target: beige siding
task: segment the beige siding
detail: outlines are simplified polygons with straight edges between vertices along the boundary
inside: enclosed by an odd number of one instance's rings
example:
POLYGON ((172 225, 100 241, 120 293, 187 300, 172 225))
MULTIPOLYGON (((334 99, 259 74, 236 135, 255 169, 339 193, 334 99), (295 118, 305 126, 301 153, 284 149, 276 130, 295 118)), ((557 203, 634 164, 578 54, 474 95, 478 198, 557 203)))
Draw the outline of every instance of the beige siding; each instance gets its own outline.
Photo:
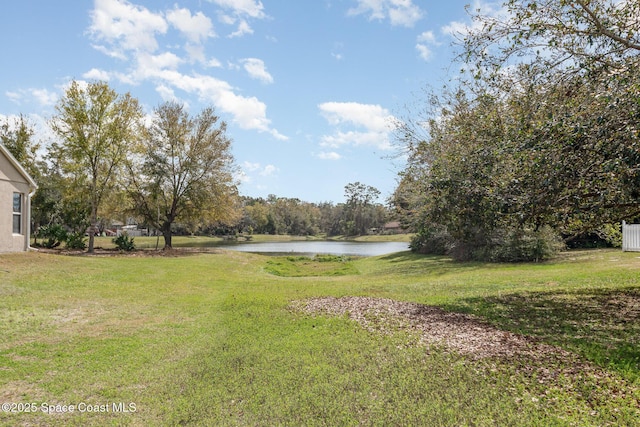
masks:
POLYGON ((26 239, 29 223, 27 203, 29 194, 32 190, 27 181, 22 175, 4 155, 0 154, 0 252, 15 252, 27 250, 28 246, 26 239), (22 234, 13 234, 13 193, 22 193, 22 224, 21 226, 22 234))

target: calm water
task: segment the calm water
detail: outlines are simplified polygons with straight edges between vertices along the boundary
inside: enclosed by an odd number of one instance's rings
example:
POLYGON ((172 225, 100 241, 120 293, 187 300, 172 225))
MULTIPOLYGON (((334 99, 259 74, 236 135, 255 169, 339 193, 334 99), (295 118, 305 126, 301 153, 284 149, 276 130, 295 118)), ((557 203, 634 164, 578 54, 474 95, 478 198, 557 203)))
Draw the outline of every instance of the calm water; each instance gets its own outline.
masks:
POLYGON ((348 255, 355 256, 374 256, 409 250, 407 242, 349 242, 327 241, 292 241, 290 242, 279 242, 241 243, 225 246, 225 248, 237 251, 279 255, 292 254, 301 254, 310 256, 318 254, 348 255))

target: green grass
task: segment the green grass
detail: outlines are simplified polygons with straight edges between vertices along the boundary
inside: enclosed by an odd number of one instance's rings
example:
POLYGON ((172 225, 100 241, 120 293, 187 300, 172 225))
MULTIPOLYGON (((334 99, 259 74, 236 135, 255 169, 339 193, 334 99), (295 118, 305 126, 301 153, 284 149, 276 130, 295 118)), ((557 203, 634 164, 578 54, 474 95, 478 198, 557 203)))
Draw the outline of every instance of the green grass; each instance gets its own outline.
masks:
POLYGON ((107 425, 470 425, 489 426, 638 425, 640 389, 640 260, 636 254, 600 250, 569 253, 557 261, 540 264, 457 264, 446 258, 417 256, 408 252, 372 258, 313 260, 306 258, 276 258, 233 252, 175 257, 79 257, 32 253, 0 255, 0 402, 35 403, 38 413, 0 413, 0 425, 102 426, 107 425), (503 329, 523 332, 576 353, 605 370, 615 382, 589 375, 556 388, 536 381, 505 360, 476 360, 440 349, 408 344, 414 339, 409 331, 385 335, 367 331, 345 317, 304 315, 291 309, 290 302, 314 296, 366 295, 438 305, 450 310, 475 313, 503 329), (135 413, 104 412, 42 413, 43 405, 126 405, 135 403, 135 413))
POLYGON ((323 255, 317 255, 312 258, 303 256, 280 256, 271 258, 266 262, 265 271, 278 276, 295 277, 328 276, 336 276, 358 274, 359 272, 352 261, 352 257, 345 256, 323 255))

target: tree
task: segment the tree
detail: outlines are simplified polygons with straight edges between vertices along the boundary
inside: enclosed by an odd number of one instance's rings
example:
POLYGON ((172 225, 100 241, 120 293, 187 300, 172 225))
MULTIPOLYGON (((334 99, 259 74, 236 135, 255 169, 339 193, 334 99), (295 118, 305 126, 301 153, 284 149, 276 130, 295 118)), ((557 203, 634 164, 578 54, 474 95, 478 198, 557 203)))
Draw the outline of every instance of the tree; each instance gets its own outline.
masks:
POLYGON ((113 189, 116 183, 114 179, 127 158, 131 147, 138 137, 138 127, 142 114, 138 101, 129 94, 119 95, 104 82, 94 82, 86 85, 73 81, 57 104, 56 109, 57 114, 51 122, 52 129, 63 141, 53 144, 50 153, 60 165, 62 173, 72 178, 74 188, 83 188, 89 197, 89 237, 88 252, 94 252, 94 237, 102 201, 107 193, 113 189))
POLYGON ((453 90, 429 96, 426 116, 407 121, 400 129, 399 138, 410 159, 393 199, 404 219, 414 222, 418 233, 412 247, 420 250, 446 252, 462 259, 475 258, 501 260, 537 259, 555 245, 553 235, 560 234, 567 240, 582 233, 589 233, 640 214, 640 153, 640 81, 638 77, 640 45, 639 26, 640 3, 614 0, 558 0, 528 1, 506 0, 500 13, 485 14, 479 9, 472 12, 475 23, 464 35, 462 59, 475 78, 458 80, 453 90))
POLYGON ((169 101, 156 108, 152 123, 147 130, 137 153, 129 164, 129 192, 134 204, 134 212, 143 217, 146 222, 162 232, 165 244, 164 249, 172 249, 172 226, 177 221, 233 221, 241 213, 236 204, 237 190, 233 175, 234 163, 231 151, 231 141, 226 135, 226 122, 220 121, 212 108, 206 108, 193 118, 189 117, 183 105, 169 101))
MULTIPOLYGON (((478 86, 468 91, 457 91, 440 95, 440 110, 428 120, 421 120, 416 123, 428 123, 425 140, 408 142, 409 161, 395 195, 396 206, 409 218, 414 218, 419 234, 415 247, 421 250, 436 248, 460 258, 499 258, 509 253, 510 241, 521 233, 529 233, 527 238, 550 237, 549 228, 569 240, 581 234, 597 232, 608 224, 635 217, 640 213, 640 168, 640 155, 637 148, 640 144, 640 81, 636 72, 596 79, 592 76, 574 75, 562 82, 542 82, 527 75, 527 65, 495 81, 493 88, 482 93, 478 86)), ((402 131, 404 139, 421 133, 414 131, 402 131)))
POLYGON ((26 118, 22 115, 11 121, 7 118, 4 122, 0 124, 0 141, 11 153, 16 159, 35 180, 39 175, 39 164, 37 158, 37 151, 41 146, 33 141, 34 130, 26 118))
POLYGON ((464 52, 463 60, 474 65, 479 73, 486 71, 497 72, 506 65, 516 63, 538 64, 540 72, 545 73, 560 69, 572 72, 597 69, 620 70, 640 52, 640 35, 638 31, 640 11, 640 1, 599 0, 525 0, 507 0, 499 14, 485 14, 480 8, 471 12, 476 25, 465 35, 462 41, 464 52))
POLYGON ((363 184, 359 182, 350 183, 345 186, 345 196, 346 202, 344 206, 345 210, 345 232, 349 235, 365 235, 369 229, 378 225, 382 222, 380 218, 377 218, 377 211, 375 204, 381 192, 374 187, 363 184))

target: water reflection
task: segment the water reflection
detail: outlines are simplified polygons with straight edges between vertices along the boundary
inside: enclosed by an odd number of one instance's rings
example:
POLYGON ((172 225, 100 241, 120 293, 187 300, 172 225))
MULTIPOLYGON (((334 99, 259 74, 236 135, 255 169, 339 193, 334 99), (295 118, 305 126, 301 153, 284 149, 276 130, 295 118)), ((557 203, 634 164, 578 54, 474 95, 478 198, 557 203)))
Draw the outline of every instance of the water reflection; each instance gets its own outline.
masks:
POLYGON ((347 255, 354 256, 375 256, 404 251, 409 250, 408 243, 404 242, 353 242, 331 241, 292 241, 288 242, 278 242, 240 243, 224 246, 228 249, 244 252, 279 255, 292 254, 299 254, 311 256, 318 254, 347 255))

